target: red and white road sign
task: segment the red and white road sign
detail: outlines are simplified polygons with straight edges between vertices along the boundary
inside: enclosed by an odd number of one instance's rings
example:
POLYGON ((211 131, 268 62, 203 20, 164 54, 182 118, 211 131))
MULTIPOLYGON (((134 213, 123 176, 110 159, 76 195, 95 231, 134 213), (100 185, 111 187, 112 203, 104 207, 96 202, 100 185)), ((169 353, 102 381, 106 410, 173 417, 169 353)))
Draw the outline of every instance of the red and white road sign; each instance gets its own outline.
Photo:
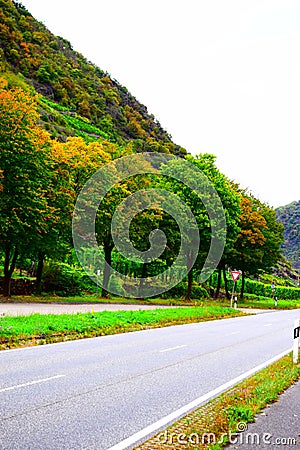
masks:
POLYGON ((231 271, 231 274, 233 281, 237 281, 239 278, 241 274, 241 272, 239 271, 231 271))

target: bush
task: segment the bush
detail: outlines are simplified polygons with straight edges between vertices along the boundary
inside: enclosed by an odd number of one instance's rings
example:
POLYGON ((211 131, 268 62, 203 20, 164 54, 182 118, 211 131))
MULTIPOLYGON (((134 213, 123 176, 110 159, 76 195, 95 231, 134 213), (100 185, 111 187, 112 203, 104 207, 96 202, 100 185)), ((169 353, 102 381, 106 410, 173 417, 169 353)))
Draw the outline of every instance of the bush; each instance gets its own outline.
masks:
MULTIPOLYGON (((187 282, 181 282, 175 286, 168 291, 163 294, 162 295, 163 298, 180 298, 185 297, 187 290, 187 282)), ((194 299, 206 298, 208 297, 208 293, 206 289, 202 286, 196 283, 193 283, 191 294, 191 298, 194 299)))
POLYGON ((116 276, 112 274, 110 278, 109 283, 108 289, 109 291, 112 290, 115 295, 124 296, 125 292, 123 287, 123 283, 121 279, 117 278, 116 276))
POLYGON ((45 292, 54 293, 60 296, 66 297, 64 296, 80 295, 83 289, 85 289, 87 282, 84 272, 80 271, 80 270, 63 263, 60 263, 51 261, 51 262, 45 264, 42 280, 42 288, 45 292))

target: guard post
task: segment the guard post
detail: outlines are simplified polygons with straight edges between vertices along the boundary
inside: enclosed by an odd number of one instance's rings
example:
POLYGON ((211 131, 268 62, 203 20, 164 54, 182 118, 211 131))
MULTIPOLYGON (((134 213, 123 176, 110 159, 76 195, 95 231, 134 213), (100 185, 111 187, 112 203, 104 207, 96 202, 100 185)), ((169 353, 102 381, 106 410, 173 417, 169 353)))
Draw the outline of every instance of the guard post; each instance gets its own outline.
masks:
POLYGON ((237 309, 237 296, 235 296, 234 299, 234 304, 233 302, 234 309, 237 309))
POLYGON ((298 319, 296 319, 294 323, 294 328, 293 339, 294 337, 293 346, 293 361, 296 365, 298 363, 299 355, 299 346, 300 328, 300 320, 298 319))

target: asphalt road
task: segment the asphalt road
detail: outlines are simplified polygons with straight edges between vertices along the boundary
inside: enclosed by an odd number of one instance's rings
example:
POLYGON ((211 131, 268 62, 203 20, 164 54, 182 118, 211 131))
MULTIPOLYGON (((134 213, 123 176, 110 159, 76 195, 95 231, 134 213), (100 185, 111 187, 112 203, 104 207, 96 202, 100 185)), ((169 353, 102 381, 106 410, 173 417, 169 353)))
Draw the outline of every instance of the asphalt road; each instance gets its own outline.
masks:
POLYGON ((125 448, 123 444, 117 444, 191 402, 281 353, 291 348, 293 323, 295 319, 300 317, 300 310, 268 313, 252 316, 165 328, 63 343, 0 352, 0 449, 25 450, 96 449, 125 448))

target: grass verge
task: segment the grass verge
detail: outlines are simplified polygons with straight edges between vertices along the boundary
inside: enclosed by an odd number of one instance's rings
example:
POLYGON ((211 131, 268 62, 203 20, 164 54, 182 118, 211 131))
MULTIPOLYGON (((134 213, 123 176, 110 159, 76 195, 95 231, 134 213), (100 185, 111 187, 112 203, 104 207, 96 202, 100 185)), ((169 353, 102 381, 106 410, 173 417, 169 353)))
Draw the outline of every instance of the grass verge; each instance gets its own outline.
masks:
MULTIPOLYGON (((81 296, 61 297, 54 295, 46 295, 40 296, 36 295, 26 296, 13 296, 9 298, 2 297, 0 303, 47 303, 70 304, 83 304, 87 303, 112 304, 128 304, 151 305, 180 306, 230 306, 230 300, 224 299, 220 299, 216 300, 212 299, 202 299, 192 300, 188 302, 184 299, 178 298, 163 299, 159 298, 140 299, 116 297, 106 298, 102 298, 94 294, 86 294, 81 296)), ((300 301, 294 300, 278 300, 278 305, 275 307, 273 298, 263 297, 259 297, 249 294, 245 294, 245 298, 241 300, 238 297, 238 307, 244 308, 263 309, 291 309, 300 308, 300 301)))
POLYGON ((141 299, 129 298, 115 297, 103 298, 93 294, 87 294, 79 296, 62 297, 48 294, 50 295, 32 295, 28 296, 22 295, 16 295, 9 297, 0 297, 0 303, 44 303, 49 304, 53 303, 60 304, 83 304, 87 303, 104 304, 126 304, 149 305, 160 305, 171 306, 175 305, 182 306, 195 306, 195 301, 189 302, 179 299, 163 299, 157 298, 141 299))
POLYGON ((274 299, 267 297, 258 297, 252 294, 245 294, 245 298, 237 304, 241 307, 244 307, 262 309, 293 309, 300 308, 300 300, 294 300, 278 299, 276 307, 275 304, 274 299))
POLYGON ((49 343, 83 338, 100 336, 160 327, 227 318, 244 315, 239 311, 217 306, 205 306, 203 307, 177 308, 156 309, 152 310, 124 311, 106 311, 95 313, 87 313, 48 315, 35 314, 27 316, 18 316, 14 317, 4 316, 0 319, 0 350, 16 347, 49 343))
POLYGON ((230 435, 246 429, 246 424, 254 421, 256 416, 263 408, 276 401, 281 393, 300 378, 300 364, 296 365, 292 363, 292 356, 288 355, 249 378, 240 383, 233 388, 194 411, 172 425, 163 432, 161 432, 143 444, 138 446, 135 450, 141 450, 194 449, 204 449, 217 450, 223 448, 229 439, 230 435))

